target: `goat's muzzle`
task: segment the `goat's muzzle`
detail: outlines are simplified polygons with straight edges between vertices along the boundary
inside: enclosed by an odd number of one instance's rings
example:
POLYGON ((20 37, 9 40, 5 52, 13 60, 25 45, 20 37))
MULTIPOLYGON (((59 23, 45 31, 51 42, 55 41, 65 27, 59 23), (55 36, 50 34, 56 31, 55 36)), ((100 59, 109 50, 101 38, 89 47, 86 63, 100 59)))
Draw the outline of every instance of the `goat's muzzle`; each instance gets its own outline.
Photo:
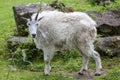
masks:
POLYGON ((36 34, 32 34, 32 37, 35 38, 36 36, 36 34))

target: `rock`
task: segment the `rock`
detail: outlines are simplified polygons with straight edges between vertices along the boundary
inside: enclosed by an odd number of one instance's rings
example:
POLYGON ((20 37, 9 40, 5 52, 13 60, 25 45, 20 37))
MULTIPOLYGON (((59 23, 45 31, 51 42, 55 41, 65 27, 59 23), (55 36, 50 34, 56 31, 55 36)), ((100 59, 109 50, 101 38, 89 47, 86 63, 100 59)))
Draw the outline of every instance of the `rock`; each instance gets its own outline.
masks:
POLYGON ((102 14, 102 18, 103 24, 99 25, 99 27, 97 27, 98 31, 98 33, 100 33, 105 36, 111 36, 120 35, 120 11, 114 10, 116 9, 112 9, 102 14))
POLYGON ((102 55, 115 56, 116 56, 120 55, 120 36, 112 36, 114 37, 110 37, 98 38, 96 42, 95 43, 95 49, 102 55))
POLYGON ((116 9, 110 9, 110 10, 102 14, 102 16, 104 23, 108 24, 106 25, 115 26, 120 26, 120 11, 119 11, 116 9))
POLYGON ((105 23, 102 21, 102 13, 97 11, 87 11, 86 13, 90 16, 97 22, 97 26, 99 26, 105 23))
POLYGON ((115 0, 92 0, 94 1, 89 1, 91 4, 96 5, 101 5, 105 7, 108 5, 110 5, 111 2, 115 2, 115 0))
POLYGON ((103 36, 111 36, 120 35, 120 11, 119 11, 115 9, 110 9, 110 10, 104 13, 102 13, 95 11, 91 11, 87 12, 88 14, 89 15, 96 21, 98 26, 97 27, 98 34, 101 34, 103 36))
POLYGON ((18 37, 15 36, 11 37, 9 40, 8 38, 7 45, 8 49, 12 52, 14 52, 17 48, 20 43, 25 42, 30 42, 30 40, 26 37, 18 37))
POLYGON ((49 5, 54 8, 60 11, 65 12, 74 12, 75 10, 71 7, 66 6, 64 3, 58 0, 56 0, 51 3, 49 5))
POLYGON ((8 65, 10 71, 13 72, 17 71, 17 68, 16 67, 12 65, 8 65))
POLYGON ((41 11, 49 10, 53 10, 55 9, 51 7, 46 4, 46 3, 39 2, 37 3, 32 4, 30 3, 31 4, 26 4, 18 5, 13 7, 14 16, 17 27, 19 37, 20 36, 28 36, 28 30, 26 24, 26 22, 20 17, 24 17, 29 18, 32 14, 36 12, 40 9, 41 9, 41 11))

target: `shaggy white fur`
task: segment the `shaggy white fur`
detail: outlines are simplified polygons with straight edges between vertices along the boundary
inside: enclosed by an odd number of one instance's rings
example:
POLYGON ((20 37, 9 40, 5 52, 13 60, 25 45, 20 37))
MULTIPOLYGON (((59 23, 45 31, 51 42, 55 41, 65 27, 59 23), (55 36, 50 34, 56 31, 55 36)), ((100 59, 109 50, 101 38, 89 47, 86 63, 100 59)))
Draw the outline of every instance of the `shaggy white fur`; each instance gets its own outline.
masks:
POLYGON ((65 13, 56 11, 44 11, 40 13, 39 12, 38 18, 36 21, 35 18, 37 14, 33 14, 31 18, 32 18, 32 20, 28 20, 29 28, 30 33, 33 34, 32 33, 36 34, 36 37, 34 38, 36 45, 36 46, 38 49, 42 49, 44 52, 45 69, 44 70, 45 75, 48 75, 50 72, 51 68, 50 66, 50 62, 54 54, 54 51, 59 50, 64 50, 68 49, 69 50, 73 48, 80 52, 83 58, 83 64, 81 69, 79 73, 79 74, 83 74, 84 70, 87 70, 87 66, 89 59, 90 56, 94 58, 96 62, 96 75, 100 75, 101 73, 102 66, 101 64, 101 60, 99 54, 94 50, 94 46, 93 43, 97 34, 96 27, 96 22, 89 17, 86 13, 80 12, 65 13), (40 22, 39 19, 39 18, 41 18, 40 22))

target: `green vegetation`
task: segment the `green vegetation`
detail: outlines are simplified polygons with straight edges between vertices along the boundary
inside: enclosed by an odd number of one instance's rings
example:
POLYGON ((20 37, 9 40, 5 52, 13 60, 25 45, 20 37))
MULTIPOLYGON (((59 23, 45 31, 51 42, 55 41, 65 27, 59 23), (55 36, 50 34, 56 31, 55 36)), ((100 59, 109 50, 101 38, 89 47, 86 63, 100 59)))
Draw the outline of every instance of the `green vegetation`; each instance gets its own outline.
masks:
MULTIPOLYGON (((17 50, 16 52, 11 53, 7 48, 7 41, 14 33, 18 33, 17 32, 13 15, 12 7, 15 5, 30 3, 32 3, 42 1, 44 0, 0 0, 0 40, 0 80, 73 80, 73 77, 68 75, 63 75, 63 73, 77 72, 81 68, 82 60, 81 56, 74 50, 72 50, 69 52, 63 52, 65 53, 58 52, 56 52, 60 54, 56 54, 52 62, 52 71, 50 75, 51 76, 43 76, 43 66, 44 68, 43 55, 41 50, 40 52, 35 49, 30 50, 31 45, 26 43, 21 44, 17 50), (33 67, 29 64, 22 61, 21 49, 24 49, 22 48, 27 48, 29 49, 27 55, 28 55, 27 58, 29 60, 33 63, 33 67), (33 72, 29 70, 32 69, 37 69, 41 72, 33 72), (11 66, 17 70, 15 70, 9 71, 9 66, 11 66), (34 53, 34 54, 32 53, 33 51, 34 53)), ((107 70, 106 71, 106 75, 101 76, 99 77, 95 77, 95 80, 119 80, 120 78, 120 58, 116 57, 112 58, 112 59, 104 57, 102 57, 102 62, 105 69, 109 69, 107 70), (116 77, 113 77, 114 76, 116 77)), ((103 12, 111 8, 118 8, 120 11, 120 1, 118 0, 115 2, 117 3, 110 4, 110 5, 106 7, 100 6, 96 6, 92 5, 84 0, 59 0, 62 2, 66 5, 67 5, 74 8, 75 10, 80 11, 96 10, 102 12, 103 12)), ((95 69, 94 59, 93 61, 91 58, 89 66, 90 68, 95 69)), ((45 0, 43 1, 47 3, 50 3, 54 0, 45 0)))
POLYGON ((97 77, 93 79, 96 80, 119 80, 120 78, 120 65, 119 65, 112 70, 108 71, 108 73, 104 76, 100 76, 99 78, 97 77))

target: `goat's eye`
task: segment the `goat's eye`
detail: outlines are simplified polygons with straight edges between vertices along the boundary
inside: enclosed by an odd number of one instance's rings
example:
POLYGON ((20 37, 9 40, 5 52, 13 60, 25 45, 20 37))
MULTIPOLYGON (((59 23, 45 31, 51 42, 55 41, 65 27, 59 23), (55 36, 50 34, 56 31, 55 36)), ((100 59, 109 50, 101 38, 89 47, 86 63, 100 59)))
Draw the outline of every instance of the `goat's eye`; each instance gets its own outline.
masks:
POLYGON ((38 26, 38 23, 35 25, 38 26))
POLYGON ((30 24, 31 23, 26 24, 29 26, 30 24))

